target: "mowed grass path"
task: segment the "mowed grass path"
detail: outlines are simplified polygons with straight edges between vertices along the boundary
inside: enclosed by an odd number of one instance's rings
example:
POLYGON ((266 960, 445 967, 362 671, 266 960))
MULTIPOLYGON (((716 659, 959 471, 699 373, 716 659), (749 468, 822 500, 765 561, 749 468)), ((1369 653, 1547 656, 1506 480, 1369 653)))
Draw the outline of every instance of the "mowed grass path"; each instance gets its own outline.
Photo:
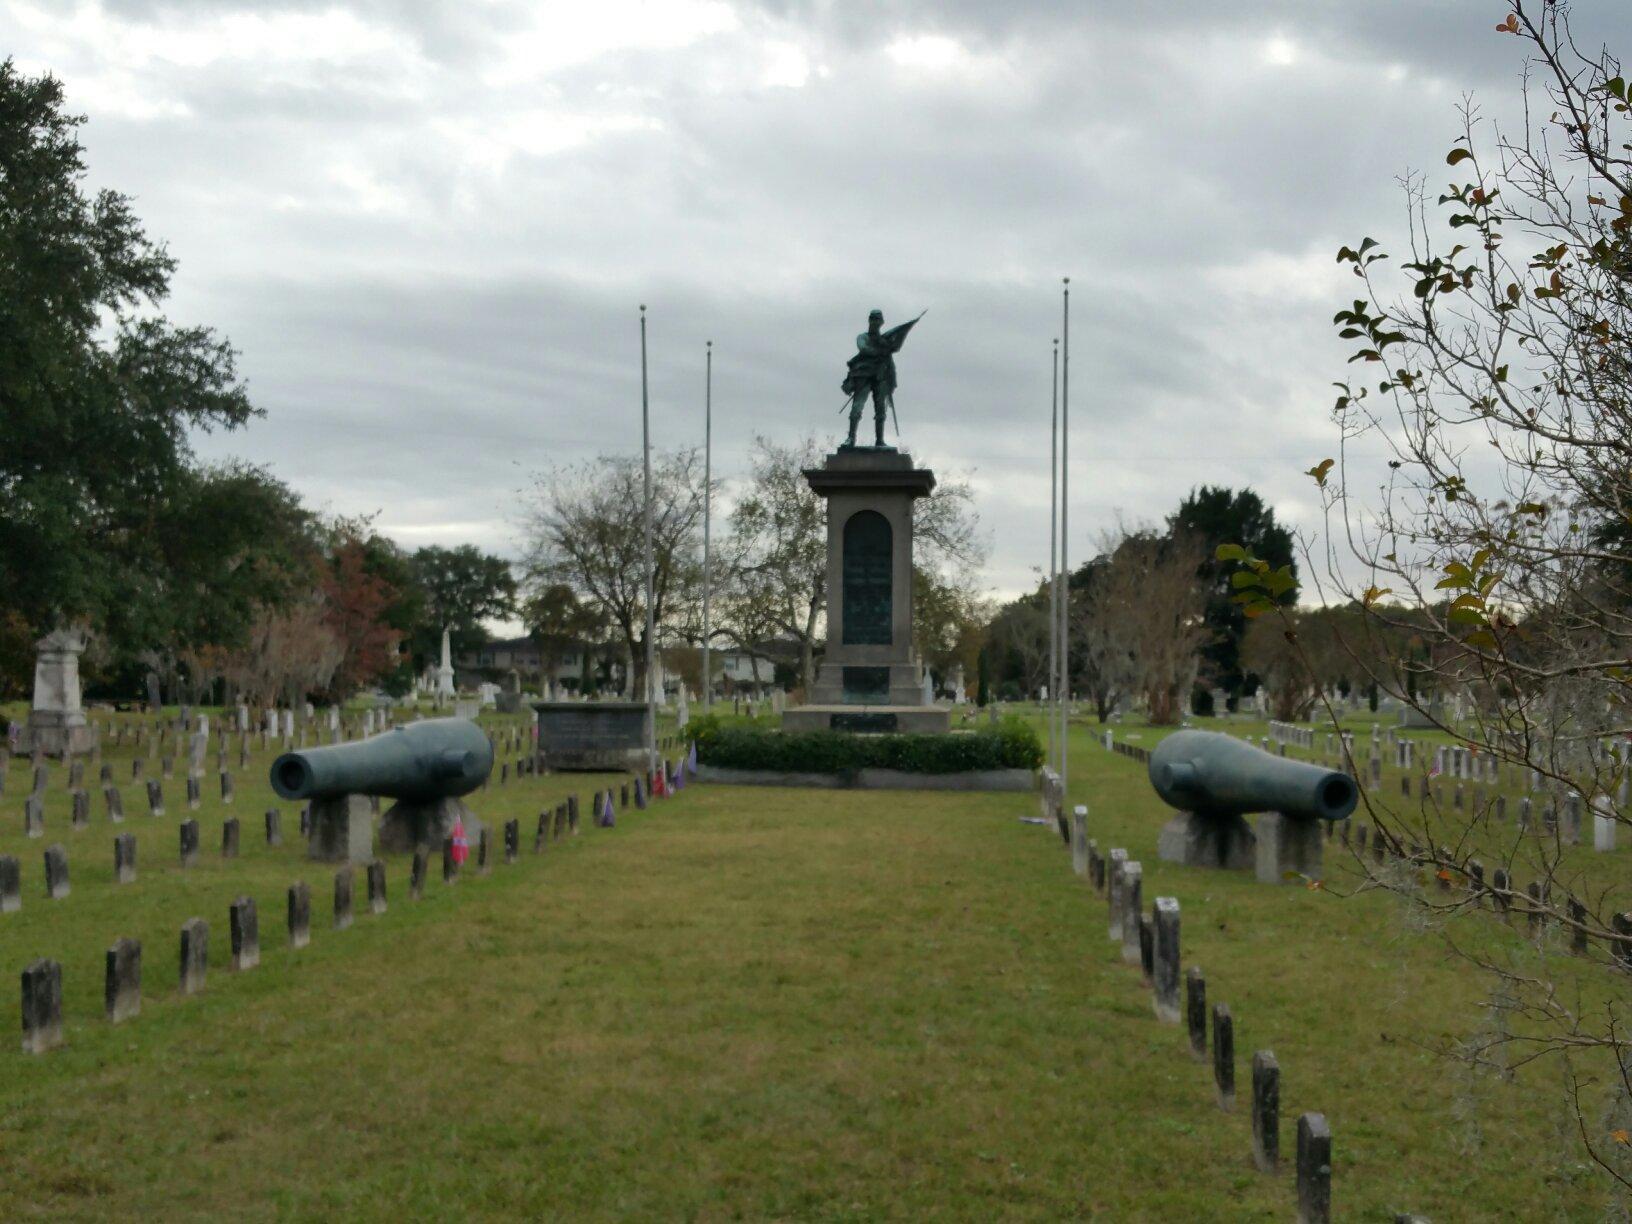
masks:
MULTIPOLYGON (((243 976, 225 973, 225 914, 212 914, 212 977, 204 997, 175 999, 172 940, 146 949, 153 981, 139 1019, 114 1028, 79 1008, 64 1048, 36 1060, 7 1050, 0 1122, 0 1214, 7 1218, 455 1219, 968 1219, 1094 1217, 1122 1220, 1290 1219, 1292 1180, 1252 1170, 1245 1113, 1220 1114, 1207 1069, 1189 1060, 1181 1030, 1155 1021, 1148 994, 1105 937, 1103 904, 1073 875, 1055 834, 1016 819, 1037 810, 1033 796, 831 793, 698 787, 532 857, 526 820, 522 863, 407 901, 404 865, 393 860, 391 913, 335 934, 314 897, 314 944, 297 954, 283 948, 282 912, 262 897, 263 966, 243 976)), ((1093 834, 1145 861, 1147 898, 1172 892, 1184 906, 1186 960, 1206 967, 1212 996, 1234 1007, 1242 1101, 1253 1049, 1274 1047, 1283 1068, 1283 1150, 1290 1156, 1297 1112, 1324 1109, 1336 1132, 1339 1214, 1379 1220, 1411 1207, 1437 1220, 1580 1218, 1594 1198, 1557 1131, 1556 1084, 1493 1083, 1462 1091, 1421 1044, 1458 1033, 1477 1020, 1472 983, 1435 943, 1403 929, 1385 898, 1354 901, 1154 863, 1161 814, 1136 766, 1090 746, 1080 737, 1072 798, 1093 803, 1093 834)))

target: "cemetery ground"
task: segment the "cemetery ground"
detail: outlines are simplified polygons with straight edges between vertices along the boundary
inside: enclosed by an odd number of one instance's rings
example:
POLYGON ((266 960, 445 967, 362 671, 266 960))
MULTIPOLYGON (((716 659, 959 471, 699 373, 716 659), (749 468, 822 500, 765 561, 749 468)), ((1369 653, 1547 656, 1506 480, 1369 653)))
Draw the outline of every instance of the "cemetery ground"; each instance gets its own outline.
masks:
MULTIPOLYGON (((28 762, 13 760, 0 810, 0 851, 23 862, 23 910, 0 916, 0 965, 15 990, 23 965, 44 955, 63 963, 65 1045, 38 1057, 8 1048, 0 1120, 0 1213, 7 1218, 210 1218, 922 1218, 1290 1219, 1295 1118, 1320 1110, 1334 1131, 1334 1204, 1340 1218, 1580 1219, 1602 1211, 1602 1180, 1586 1169, 1557 1074, 1472 1075, 1431 1050, 1478 1024, 1485 983, 1387 896, 1256 885, 1248 874, 1195 871, 1157 861, 1155 839, 1166 814, 1137 763, 1105 751, 1086 722, 1074 727, 1070 801, 1090 805, 1089 836, 1143 863, 1145 896, 1180 900, 1184 964, 1204 969, 1209 997, 1234 1013, 1238 1107, 1220 1112, 1209 1066, 1191 1059, 1183 1026, 1158 1022, 1139 973, 1106 937, 1106 903, 1076 876, 1054 830, 1020 822, 1038 811, 1035 795, 814 791, 695 786, 594 829, 586 802, 609 778, 555 774, 494 783, 470 801, 494 833, 492 873, 444 885, 435 858, 422 900, 408 899, 406 855, 387 858, 389 910, 369 915, 359 870, 354 926, 330 929, 330 866, 305 859, 296 807, 273 798, 259 749, 225 809, 209 770, 200 811, 187 811, 179 767, 158 818, 129 779, 129 747, 108 752, 125 795, 124 825, 109 824, 91 771, 91 827, 71 829, 61 768, 54 765, 44 838, 22 834, 28 762), (1273 1049, 1281 1065, 1281 1172, 1254 1169, 1246 1108, 1252 1052, 1273 1049), (115 1026, 102 1017, 103 956, 121 935, 143 941, 142 1014, 115 1026), (209 981, 200 995, 177 994, 178 931, 194 915, 210 922, 209 981), (228 904, 253 895, 260 911, 261 965, 229 972, 228 904), (572 793, 585 801, 579 832, 532 852, 536 814, 572 793), (284 889, 299 879, 312 887, 312 943, 293 951, 284 942, 284 889), (53 842, 69 849, 71 895, 46 899, 40 858, 53 842), (114 833, 137 834, 138 880, 113 883, 114 833), (177 825, 195 816, 201 827, 198 863, 180 868, 177 825), (502 863, 502 822, 522 820, 521 861, 502 863), (221 821, 242 820, 240 857, 221 859, 221 821), (266 847, 260 819, 281 806, 284 845, 266 847)), ((1343 885, 1346 851, 1333 840, 1326 859, 1333 890, 1343 885)), ((1525 932, 1492 916, 1483 939, 1522 942, 1525 932)))

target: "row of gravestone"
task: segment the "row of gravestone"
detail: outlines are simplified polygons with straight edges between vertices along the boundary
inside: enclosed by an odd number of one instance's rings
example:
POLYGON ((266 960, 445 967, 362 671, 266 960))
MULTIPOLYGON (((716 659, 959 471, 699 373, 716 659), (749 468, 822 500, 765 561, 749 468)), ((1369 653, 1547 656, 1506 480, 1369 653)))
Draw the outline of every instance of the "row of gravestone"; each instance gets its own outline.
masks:
MULTIPOLYGON (((62 1043, 62 967, 58 961, 41 959, 23 969, 23 1053, 40 1054, 62 1043)), ((118 1023, 139 1013, 142 994, 142 944, 123 937, 107 950, 104 1006, 109 1022, 118 1023)), ((228 906, 228 931, 232 940, 232 968, 240 972, 259 964, 259 921, 254 899, 244 895, 228 906)), ((209 957, 209 924, 202 919, 188 919, 181 927, 180 994, 196 994, 203 989, 209 957)), ((541 855, 547 842, 578 833, 579 796, 571 795, 552 809, 540 810, 533 852, 541 855)), ((290 948, 305 948, 312 933, 312 894, 304 881, 290 885, 287 906, 290 948)), ((351 926, 352 867, 344 867, 335 872, 335 930, 351 926)), ((385 913, 385 863, 377 857, 367 868, 370 913, 385 913)), ((460 853, 453 836, 442 841, 442 880, 447 886, 460 880, 460 853)), ((419 901, 428 869, 428 849, 415 849, 407 896, 419 901)), ((608 787, 591 801, 597 825, 609 828, 614 822, 615 795, 608 787)), ((504 822, 504 863, 514 863, 521 854, 521 820, 504 822)), ((646 780, 621 783, 620 802, 626 809, 633 793, 636 808, 646 808, 646 780)), ((490 840, 484 828, 477 840, 477 873, 484 876, 490 869, 490 840)), ((183 862, 197 852, 197 822, 189 821, 183 827, 183 862)), ((237 853, 237 818, 222 826, 222 853, 237 853)), ((46 853, 48 879, 56 851, 62 859, 62 895, 67 891, 67 855, 58 846, 46 853)), ((9 869, 15 884, 16 858, 0 858, 0 887, 9 869)), ((127 841, 132 878, 135 870, 134 836, 125 833, 115 844, 127 841)), ((276 811, 268 811, 268 841, 277 835, 276 811)), ((671 787, 684 787, 685 768, 674 770, 671 787)))
POLYGON ((1528 933, 1539 938, 1551 924, 1561 924, 1569 930, 1572 952, 1588 954, 1594 942, 1603 942, 1611 958, 1623 968, 1632 971, 1632 911, 1613 912, 1608 929, 1594 928, 1587 907, 1576 896, 1565 894, 1562 907, 1553 900, 1551 884, 1538 880, 1521 887, 1505 868, 1494 868, 1487 881, 1484 864, 1474 858, 1461 863, 1444 845, 1432 850, 1415 843, 1405 846, 1383 830, 1359 823, 1351 834, 1345 821, 1340 835, 1365 865, 1368 856, 1374 867, 1396 862, 1412 872, 1429 872, 1439 893, 1452 894, 1447 903, 1488 908, 1505 920, 1518 915, 1525 916, 1528 933))
MULTIPOLYGON (((37 1055, 61 1044, 63 1039, 61 965, 53 959, 37 959, 22 972, 23 1050, 37 1055)), ((141 947, 139 941, 121 937, 107 952, 104 1008, 109 1021, 118 1022, 140 1013, 141 947)), ((596 792, 591 809, 597 826, 613 827, 616 807, 646 809, 648 795, 665 796, 684 788, 690 768, 685 762, 673 767, 665 760, 662 775, 639 776, 621 785, 615 802, 612 788, 596 792)), ((228 909, 233 970, 244 971, 260 963, 258 917, 253 897, 237 898, 228 909)), ((203 989, 207 964, 208 923, 197 917, 182 924, 180 993, 193 994, 203 989)), ((540 854, 548 841, 578 834, 580 810, 579 797, 573 794, 553 808, 540 811, 532 850, 540 854)), ((310 890, 303 881, 289 887, 287 899, 289 947, 305 947, 310 937, 310 890)), ((352 925, 352 867, 338 869, 334 878, 334 928, 341 931, 352 925)), ((54 845, 45 853, 48 897, 68 895, 66 850, 54 845), (60 878, 60 891, 52 890, 60 878)), ((370 913, 386 912, 385 863, 377 858, 366 867, 370 913)), ((127 834, 115 839, 116 876, 122 883, 135 877, 135 838, 127 834)), ((443 882, 450 885, 458 881, 463 857, 460 844, 450 835, 442 844, 443 882)), ((0 856, 0 910, 8 893, 20 902, 17 859, 0 856)), ((421 846, 414 851, 410 879, 410 898, 420 900, 427 871, 428 850, 421 846)), ((504 824, 504 862, 511 865, 519 859, 520 821, 512 818, 504 824)), ((182 865, 197 859, 197 821, 182 824, 182 865)), ((477 838, 476 871, 486 875, 490 868, 490 835, 484 827, 477 838)), ((234 817, 223 825, 223 856, 236 857, 239 823, 234 817)), ((279 813, 274 809, 267 811, 268 844, 281 840, 279 813)))
MULTIPOLYGON (((1368 856, 1378 866, 1392 859, 1414 870, 1429 870, 1441 892, 1461 891, 1454 904, 1470 899, 1477 907, 1488 907, 1505 917, 1522 912, 1533 935, 1558 922, 1569 929, 1573 951, 1586 954, 1596 941, 1605 944, 1612 960, 1632 970, 1632 911, 1612 912, 1608 927, 1594 926, 1586 908, 1574 895, 1566 895, 1562 906, 1553 903, 1551 884, 1539 880, 1521 888, 1504 867, 1488 873, 1479 858, 1458 859, 1443 845, 1434 851, 1417 844, 1406 846, 1385 834, 1351 818, 1327 826, 1327 840, 1336 835, 1358 855, 1363 866, 1368 856)), ((1516 831, 1560 838, 1565 845, 1581 845, 1583 806, 1579 792, 1566 792, 1562 811, 1550 800, 1537 821, 1531 797, 1519 798, 1516 831)), ((1499 772, 1488 767, 1469 770, 1468 760, 1495 760, 1490 754, 1452 748, 1450 758, 1452 777, 1471 778, 1475 788, 1500 780, 1499 772)), ((1615 849, 1617 818, 1604 795, 1594 805, 1593 850, 1609 853, 1615 849)), ((1416 778, 1405 772, 1400 779, 1402 795, 1435 804, 1441 803, 1437 760, 1434 772, 1416 778)), ((1499 793, 1485 803, 1485 810, 1496 823, 1507 824, 1508 796, 1499 793)), ((1462 780, 1455 780, 1450 798, 1451 809, 1460 811, 1467 803, 1462 780)), ((1374 785, 1380 780, 1376 756, 1371 761, 1374 785)), ((1531 771, 1531 790, 1538 787, 1536 771, 1531 771)), ((1397 741, 1409 748, 1410 740, 1397 741)))
MULTIPOLYGON (((42 837, 45 830, 43 793, 34 793, 25 798, 23 806, 23 825, 25 834, 30 837, 42 837)), ((82 788, 69 791, 71 824, 74 829, 89 828, 91 809, 90 793, 82 788)), ((122 823, 125 815, 122 791, 113 783, 105 783, 102 790, 104 812, 110 823, 122 823)), ((150 816, 161 817, 167 813, 163 785, 159 779, 151 779, 146 782, 145 790, 150 816)), ((189 810, 196 811, 202 807, 202 787, 199 778, 188 777, 185 786, 186 802, 189 810)), ((220 780, 220 802, 229 807, 235 800, 235 785, 231 773, 222 773, 220 780)))
MULTIPOLYGON (((1142 864, 1128 858, 1126 849, 1114 848, 1102 856, 1097 841, 1087 836, 1087 807, 1077 804, 1060 833, 1071 853, 1073 870, 1108 901, 1108 938, 1120 945, 1123 962, 1140 966, 1145 985, 1152 990, 1155 1015, 1166 1024, 1180 1022, 1180 905, 1176 897, 1155 897, 1150 914, 1142 912, 1142 864)), ((1296 1177, 1299 1222, 1327 1224, 1331 1213, 1331 1132, 1325 1116, 1307 1111, 1297 1122, 1296 1177)), ((1253 1054, 1251 1107, 1252 1153, 1256 1168, 1273 1175, 1280 1167, 1280 1068, 1271 1050, 1253 1054)), ((1233 1017, 1226 1003, 1212 1005, 1212 1064, 1219 1109, 1229 1113, 1236 1107, 1233 1017)), ((1206 984, 1200 968, 1192 965, 1185 973, 1184 1011, 1191 1054, 1203 1062, 1208 1055, 1206 984)))
MULTIPOLYGON (((69 862, 66 847, 54 843, 44 851, 45 893, 48 899, 61 899, 69 895, 69 862)), ((0 913, 15 912, 21 908, 21 866, 16 856, 0 856, 0 913)), ((135 883, 137 867, 137 840, 134 833, 124 833, 114 837, 114 881, 118 884, 135 883)), ((200 846, 199 824, 195 818, 178 825, 180 864, 184 869, 197 863, 200 846)), ((227 818, 222 825, 221 854, 224 859, 238 858, 241 839, 239 818, 227 818)), ((268 809, 265 815, 266 845, 282 845, 281 814, 278 809, 268 809)), ((307 814, 302 812, 303 836, 307 833, 307 814)))

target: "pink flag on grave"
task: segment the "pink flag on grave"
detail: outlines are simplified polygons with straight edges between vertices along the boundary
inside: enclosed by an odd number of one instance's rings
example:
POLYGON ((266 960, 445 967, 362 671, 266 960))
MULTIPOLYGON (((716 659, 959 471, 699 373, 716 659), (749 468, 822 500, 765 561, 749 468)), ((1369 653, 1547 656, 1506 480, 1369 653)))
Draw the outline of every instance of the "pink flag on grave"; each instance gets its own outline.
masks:
POLYGON ((455 864, 461 865, 467 860, 469 852, 468 843, 463 827, 462 820, 456 818, 451 832, 452 844, 452 859, 455 864))

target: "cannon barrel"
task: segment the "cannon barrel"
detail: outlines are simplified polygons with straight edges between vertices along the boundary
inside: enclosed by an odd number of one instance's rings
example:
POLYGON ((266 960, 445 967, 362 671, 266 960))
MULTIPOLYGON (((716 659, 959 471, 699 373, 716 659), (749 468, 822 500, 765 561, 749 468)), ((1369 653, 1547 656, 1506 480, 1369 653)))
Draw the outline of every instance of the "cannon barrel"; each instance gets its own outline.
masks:
POLYGON ((367 794, 425 803, 462 796, 477 788, 490 775, 494 756, 491 742, 475 723, 463 718, 442 718, 411 723, 358 742, 283 753, 271 765, 271 782, 275 791, 286 800, 328 799, 350 794, 367 794))
POLYGON ((1151 753, 1148 769, 1152 785, 1165 802, 1180 810, 1219 816, 1273 811, 1300 818, 1344 819, 1352 813, 1358 801, 1358 789, 1353 777, 1308 763, 1281 758, 1223 734, 1184 729, 1167 737, 1151 753))

